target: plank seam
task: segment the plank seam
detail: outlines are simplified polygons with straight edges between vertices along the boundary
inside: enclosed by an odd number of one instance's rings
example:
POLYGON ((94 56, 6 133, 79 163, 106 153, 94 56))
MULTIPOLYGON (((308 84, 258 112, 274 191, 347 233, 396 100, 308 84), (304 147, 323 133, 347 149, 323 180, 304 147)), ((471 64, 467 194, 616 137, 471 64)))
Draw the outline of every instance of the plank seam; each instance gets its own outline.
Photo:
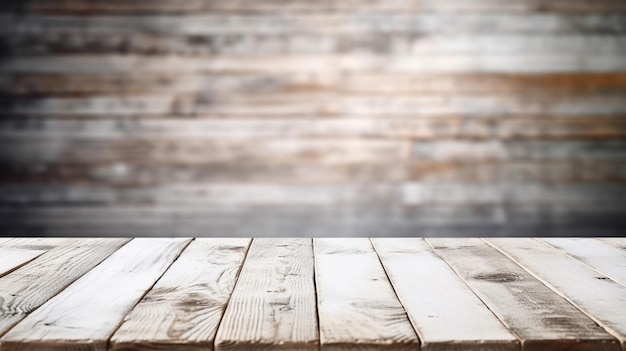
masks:
POLYGON ((518 345, 519 346, 518 350, 523 351, 524 349, 524 340, 514 331, 512 327, 508 324, 496 313, 492 310, 489 306, 481 297, 467 282, 459 273, 454 267, 453 265, 448 262, 442 254, 432 245, 428 239, 425 239, 426 243, 431 247, 432 251, 442 259, 452 270, 459 278, 474 294, 482 303, 514 337, 516 337, 519 342, 518 345))
MULTIPOLYGON (((114 250, 108 255, 102 259, 99 263, 95 265, 90 269, 82 274, 72 281, 70 282, 56 293, 51 296, 43 303, 38 307, 27 313, 24 318, 26 317, 41 307, 50 300, 60 294, 64 291, 70 286, 78 280, 101 264, 109 258, 109 257, 132 241, 132 238, 123 244, 119 246, 116 250, 114 250)), ((4 333, 0 333, 0 338, 8 333, 15 327, 20 324, 21 320, 16 323, 5 331, 4 333)), ((2 349, 0 341, 0 350, 2 349)))
POLYGON ((322 334, 320 317, 319 310, 319 300, 317 278, 317 268, 316 270, 317 262, 315 252, 315 239, 310 237, 311 243, 312 254, 313 260, 313 280, 315 299, 315 306, 317 323, 318 335, 318 351, 322 351, 322 342, 321 338, 322 334))
POLYGON ((385 266, 382 261, 374 243, 373 244, 372 238, 367 238, 380 264, 392 290, 396 298, 402 307, 405 315, 411 326, 418 340, 418 350, 421 350, 422 346, 422 339, 416 327, 414 322, 411 318, 407 311, 407 309, 401 299, 396 290, 385 266))
POLYGON ((240 274, 246 261, 247 261, 249 252, 255 238, 250 238, 247 247, 240 265, 236 273, 235 277, 235 281, 229 294, 226 302, 224 305, 224 309, 216 326, 215 330, 215 334, 213 337, 212 351, 216 349, 216 344, 217 336, 220 330, 225 314, 226 310, 227 310, 233 294, 237 286, 239 280, 240 274))
POLYGON ((568 257, 578 262, 591 269, 600 275, 604 276, 608 278, 618 284, 622 286, 626 287, 626 285, 623 284, 618 281, 615 280, 611 277, 585 262, 571 255, 567 252, 566 251, 555 246, 542 239, 538 238, 533 238, 536 240, 560 252, 561 252, 568 257))
POLYGON ((111 350, 111 339, 124 323, 126 318, 135 308, 143 299, 154 287, 161 278, 178 259, 187 248, 196 238, 191 238, 179 251, 174 260, 173 259, 170 263, 163 271, 148 289, 145 290, 141 296, 133 306, 128 311, 124 316, 118 323, 116 327, 108 337, 106 341, 106 350, 111 350))
MULTIPOLYGON (((599 320, 581 307, 569 298, 559 290, 548 282, 543 279, 528 268, 524 266, 521 262, 517 261, 514 257, 508 254, 505 249, 500 248, 496 244, 492 243, 487 239, 481 238, 485 243, 493 248, 502 254, 513 262, 555 293, 563 298, 573 306, 596 323, 600 327, 615 338, 621 344, 620 336, 619 332, 615 331, 610 327, 606 326, 599 320)), ((549 246, 553 249, 560 251, 559 249, 549 246)), ((531 239, 541 242, 535 238, 531 239)))

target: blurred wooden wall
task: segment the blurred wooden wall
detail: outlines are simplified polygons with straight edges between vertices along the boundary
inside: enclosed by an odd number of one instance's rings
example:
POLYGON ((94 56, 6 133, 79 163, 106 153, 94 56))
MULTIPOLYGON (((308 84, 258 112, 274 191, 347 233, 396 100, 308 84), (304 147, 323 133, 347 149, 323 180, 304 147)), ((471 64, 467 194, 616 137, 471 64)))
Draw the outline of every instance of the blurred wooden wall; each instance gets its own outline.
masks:
POLYGON ((0 229, 4 235, 252 235, 256 236, 447 235, 621 235, 626 229, 626 1, 620 0, 96 0, 3 0, 0 6, 0 229))

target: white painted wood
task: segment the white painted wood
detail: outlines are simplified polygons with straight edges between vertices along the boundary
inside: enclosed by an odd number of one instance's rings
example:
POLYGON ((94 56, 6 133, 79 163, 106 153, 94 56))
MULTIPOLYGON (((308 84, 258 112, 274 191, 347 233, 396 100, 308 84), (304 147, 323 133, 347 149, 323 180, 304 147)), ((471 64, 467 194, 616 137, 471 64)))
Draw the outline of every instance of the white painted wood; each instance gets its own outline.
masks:
MULTIPOLYGON (((423 239, 413 238, 377 238, 372 241, 393 286, 413 325, 419 336, 421 343, 421 351, 446 351, 461 350, 465 351, 510 350, 519 350, 519 342, 473 292, 465 284, 447 264, 432 249, 423 239)), ((348 284, 352 284, 352 279, 347 279, 348 284)))
POLYGON ((572 257, 584 263, 610 278, 623 285, 626 286, 626 252, 606 243, 590 238, 546 238, 541 240, 565 252, 572 257))
POLYGON ((277 239, 264 238, 253 240, 217 333, 215 343, 215 350, 319 350, 319 342, 314 281, 312 240, 304 238, 293 239, 287 238, 277 239))
POLYGON ((419 348, 419 341, 408 319, 404 309, 398 300, 377 255, 368 239, 364 238, 339 239, 335 238, 315 238, 314 247, 318 311, 319 317, 321 350, 379 350, 383 349, 404 350, 415 350, 419 348))
POLYGON ((174 348, 187 351, 213 350, 214 339, 216 331, 231 294, 250 241, 244 238, 220 239, 196 238, 186 249, 142 300, 124 319, 123 323, 110 340, 109 350, 170 350, 174 348))
POLYGON ((25 249, 15 248, 8 246, 10 247, 0 247, 0 277, 16 269, 34 259, 42 254, 48 250, 34 249, 25 249))
POLYGON ((233 13, 227 14, 188 14, 184 16, 170 15, 143 15, 140 20, 131 15, 106 16, 102 15, 80 16, 60 16, 28 14, 0 14, 0 30, 5 36, 18 33, 36 35, 81 28, 81 32, 114 34, 143 33, 147 32, 159 35, 181 36, 188 35, 245 34, 254 33, 258 35, 299 34, 309 33, 369 35, 383 33, 394 34, 398 33, 429 34, 504 34, 578 34, 582 32, 615 34, 623 32, 624 15, 619 13, 591 14, 572 14, 529 13, 522 16, 504 13, 493 14, 475 13, 452 14, 448 13, 378 13, 374 11, 364 16, 347 13, 318 13, 302 14, 296 13, 285 15, 266 13, 262 15, 233 13))
POLYGON ((552 350, 594 350, 619 351, 621 347, 619 342, 591 319, 561 296, 550 289, 525 270, 498 251, 480 239, 472 238, 443 239, 439 238, 426 239, 476 294, 507 327, 520 339, 523 351, 552 350))
POLYGON ((626 251, 626 238, 622 237, 611 237, 609 238, 596 238, 596 239, 608 244, 621 250, 622 250, 626 251))
POLYGON ((94 267, 126 243, 130 239, 81 239, 75 238, 62 245, 52 248, 36 259, 0 279, 0 331, 0 337, 13 326, 94 267))
POLYGON ((0 63, 0 73, 70 73, 74 74, 93 73, 105 73, 110 74, 118 72, 152 73, 227 72, 238 72, 307 73, 322 73, 343 71, 348 72, 438 73, 488 72, 519 73, 613 72, 626 70, 626 64, 620 55, 602 55, 583 57, 568 55, 555 55, 551 56, 539 55, 510 56, 492 55, 483 56, 469 55, 445 55, 423 56, 400 55, 392 57, 335 56, 322 55, 290 56, 273 55, 262 60, 245 55, 240 57, 219 56, 208 60, 204 58, 162 57, 154 58, 138 55, 54 55, 45 57, 21 57, 17 59, 8 59, 0 63))
POLYGON ((122 319, 134 306, 178 256, 185 246, 189 243, 190 239, 148 238, 140 238, 132 241, 121 248, 104 261, 26 317, 0 339, 2 351, 51 350, 87 350, 100 351, 106 349, 108 340, 120 323, 122 319))
POLYGON ((580 262, 568 256, 561 251, 536 240, 528 238, 493 238, 485 241, 498 249, 534 275, 558 293, 566 298, 595 320, 603 327, 620 340, 623 350, 626 350, 626 287, 620 285, 580 262))

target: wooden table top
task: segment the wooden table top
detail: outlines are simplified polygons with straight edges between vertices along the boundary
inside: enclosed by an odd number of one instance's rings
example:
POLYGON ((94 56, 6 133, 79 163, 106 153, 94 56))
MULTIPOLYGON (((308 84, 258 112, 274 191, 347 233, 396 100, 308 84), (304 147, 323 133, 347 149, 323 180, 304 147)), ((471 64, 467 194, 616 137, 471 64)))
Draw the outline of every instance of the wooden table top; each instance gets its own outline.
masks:
POLYGON ((626 238, 496 238, 491 239, 351 238, 216 239, 212 238, 90 238, 0 238, 0 351, 53 350, 435 350, 590 350, 626 350, 626 238))

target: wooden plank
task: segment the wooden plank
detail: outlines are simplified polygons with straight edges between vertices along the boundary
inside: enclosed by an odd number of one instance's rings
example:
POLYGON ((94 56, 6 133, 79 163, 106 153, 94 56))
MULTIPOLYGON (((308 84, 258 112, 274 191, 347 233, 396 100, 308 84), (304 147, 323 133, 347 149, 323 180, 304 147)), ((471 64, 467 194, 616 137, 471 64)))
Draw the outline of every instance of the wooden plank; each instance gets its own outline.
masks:
POLYGON ((71 117, 84 116, 101 116, 105 117, 142 115, 147 116, 185 116, 202 115, 247 118, 252 117, 285 117, 297 115, 310 116, 341 116, 366 117, 379 116, 402 117, 412 116, 423 117, 460 115, 465 116, 496 116, 545 115, 582 117, 587 116, 606 116, 626 114, 625 93, 603 94, 587 94, 576 96, 563 96, 557 99, 541 97, 476 95, 464 96, 439 96, 435 95, 419 96, 397 95, 392 98, 381 96, 347 96, 337 93, 311 94, 307 93, 239 95, 224 95, 224 93, 201 97, 202 93, 179 96, 168 94, 125 96, 51 97, 17 97, 12 99, 10 106, 5 107, 6 112, 13 115, 42 116, 50 115, 71 117))
POLYGON ((414 350, 419 348, 419 341, 407 317, 405 310, 398 300, 377 255, 368 239, 364 238, 337 239, 326 238, 315 238, 314 247, 318 311, 319 317, 321 350, 414 350))
POLYGON ((13 326, 73 282, 105 259, 116 250, 128 241, 128 239, 68 239, 67 244, 50 249, 35 260, 6 276, 0 278, 0 284, 3 288, 0 293, 0 337, 13 326))
POLYGON ((62 31, 72 31, 79 27, 84 33, 114 35, 136 33, 148 33, 163 36, 193 36, 201 38, 208 35, 241 34, 250 33, 268 35, 293 34, 326 34, 343 35, 350 34, 363 36, 381 34, 407 34, 422 35, 445 34, 449 35, 468 34, 577 34, 582 33, 605 34, 624 34, 624 14, 615 13, 595 14, 552 14, 548 13, 519 15, 502 13, 496 14, 466 13, 462 15, 446 13, 385 13, 369 12, 365 16, 354 13, 335 12, 330 13, 292 14, 288 15, 267 13, 261 14, 234 13, 230 14, 144 15, 138 21, 136 16, 128 15, 105 16, 101 14, 93 14, 89 17, 81 16, 36 15, 32 14, 0 14, 0 33, 6 36, 18 34, 27 35, 37 35, 62 31))
POLYGON ((136 74, 165 73, 173 74, 206 73, 286 73, 313 74, 342 73, 393 73, 397 74, 418 73, 513 73, 517 74, 544 73, 602 73, 626 71, 626 64, 620 55, 599 55, 582 57, 570 55, 526 55, 522 56, 498 55, 477 56, 472 54, 436 55, 419 56, 415 55, 377 56, 347 55, 266 55, 261 59, 250 55, 236 56, 221 55, 208 59, 204 57, 179 57, 175 56, 157 57, 130 55, 48 55, 44 57, 31 56, 5 59, 0 64, 0 73, 60 73, 83 74, 110 74, 132 72, 136 74))
POLYGON ((448 12, 527 13, 545 12, 570 13, 609 13, 617 11, 622 12, 626 11, 626 7, 622 2, 614 0, 604 0, 591 3, 581 0, 559 0, 547 2, 538 0, 527 0, 514 3, 500 0, 446 1, 427 0, 419 3, 400 1, 352 1, 347 3, 335 0, 325 0, 312 3, 304 1, 292 1, 286 4, 277 0, 255 1, 247 0, 234 3, 226 0, 215 1, 199 0, 183 0, 177 7, 165 0, 153 1, 148 3, 138 0, 113 2, 104 1, 71 0, 59 1, 41 0, 31 1, 26 4, 19 1, 11 0, 2 6, 8 10, 18 10, 36 13, 56 13, 89 14, 97 13, 118 14, 128 13, 141 14, 164 13, 196 13, 204 11, 208 12, 281 13, 288 14, 301 12, 305 13, 328 12, 398 12, 402 13, 433 12, 448 12))
POLYGON ((253 240, 215 339, 215 347, 217 351, 228 350, 319 350, 319 341, 315 297, 312 239, 267 239, 253 240))
POLYGON ((320 93, 338 92, 346 94, 376 94, 384 96, 390 96, 414 94, 491 94, 499 96, 516 95, 537 96, 600 93, 622 93, 626 91, 626 74, 617 72, 610 73, 528 74, 468 73, 446 74, 427 73, 419 74, 368 73, 342 74, 338 72, 313 75, 280 73, 237 73, 209 74, 159 72, 136 74, 130 70, 124 73, 110 74, 86 74, 6 73, 0 77, 0 91, 6 94, 17 95, 97 95, 109 95, 122 94, 128 96, 137 94, 160 93, 181 95, 201 92, 205 94, 217 94, 226 91, 233 94, 293 93, 298 92, 320 93))
POLYGON ((57 138, 74 139, 118 140, 131 137, 143 140, 161 138, 189 138, 225 140, 248 138, 360 138, 364 139, 379 138, 409 138, 426 141, 448 138, 470 138, 476 141, 497 137, 501 140, 559 140, 566 139, 589 140, 603 140, 622 137, 626 137, 626 115, 604 116, 600 115, 570 116, 510 116, 494 114, 489 116, 457 116, 447 115, 404 118, 405 117, 356 116, 337 118, 306 117, 230 118, 213 118, 209 115, 199 116, 195 119, 183 119, 167 116, 156 119, 146 118, 138 120, 121 121, 111 118, 88 120, 81 118, 71 119, 66 116, 56 119, 54 115, 43 118, 19 118, 8 119, 0 123, 0 137, 53 140, 57 138))
POLYGON ((533 276, 498 251, 479 239, 443 239, 431 238, 429 242, 476 294, 521 341, 523 351, 550 350, 608 350, 617 351, 621 349, 619 342, 578 309, 544 285, 533 276))
POLYGON ((477 141, 455 140, 439 140, 435 141, 415 141, 413 152, 415 159, 422 161, 426 160, 443 161, 461 161, 470 159, 474 162, 498 160, 509 162, 519 160, 548 160, 552 161, 561 160, 586 160, 590 159, 599 160, 622 159, 626 157, 626 142, 619 140, 593 141, 573 140, 533 140, 511 141, 477 141))
MULTIPOLYGON (((463 282, 423 239, 411 238, 381 238, 371 240, 388 276, 421 341, 421 350, 428 351, 478 350, 482 351, 493 350, 519 350, 519 342, 502 324, 484 304, 463 282)), ((353 279, 349 279, 347 283, 352 283, 353 279)))
POLYGON ((44 249, 26 249, 16 248, 9 246, 0 247, 0 277, 14 270, 31 261, 41 255, 48 250, 44 249))
POLYGON ((243 139, 219 140, 208 138, 161 138, 147 139, 127 137, 110 140, 57 138, 50 135, 42 138, 11 138, 12 149, 0 149, 0 162, 8 162, 16 164, 29 164, 35 160, 47 164, 58 162, 80 164, 81 168, 88 165, 137 164, 158 166, 173 165, 177 167, 192 166, 198 167, 236 162, 247 162, 258 165, 267 164, 280 164, 284 165, 310 163, 313 159, 315 164, 332 165, 372 163, 390 165, 407 159, 409 144, 404 140, 366 139, 350 138, 288 138, 282 139, 270 138, 258 139, 253 142, 243 139))
POLYGON ((188 243, 190 239, 135 239, 110 256, 107 260, 97 266, 25 318, 0 339, 3 351, 50 350, 105 350, 109 339, 125 315, 131 310, 144 294, 173 262, 188 243))
POLYGON ((510 238, 494 238, 486 241, 498 249, 541 280, 555 291, 566 298, 621 341, 623 351, 626 350, 626 292, 626 287, 620 285, 600 274, 586 265, 567 256, 563 252, 536 240, 525 238, 516 239, 510 238))
POLYGON ((14 239, 9 239, 0 246, 0 277, 1 277, 24 265, 38 257, 47 251, 59 245, 64 245, 68 243, 68 239, 58 238, 16 238, 14 239))
POLYGON ((166 33, 156 33, 144 30, 128 31, 96 30, 91 32, 89 24, 86 30, 77 31, 73 28, 45 27, 39 30, 26 30, 22 27, 3 35, 12 37, 5 47, 7 51, 15 55, 100 53, 105 54, 127 53, 136 54, 171 54, 201 56, 222 55, 330 54, 339 54, 357 52, 364 54, 391 55, 431 55, 461 53, 493 55, 526 55, 533 54, 552 55, 566 53, 576 53, 583 56, 591 52, 601 54, 626 54, 626 37, 620 34, 598 35, 594 33, 576 34, 506 34, 494 32, 450 35, 446 34, 420 34, 402 32, 357 34, 302 32, 282 33, 261 33, 250 30, 245 33, 178 34, 166 33), (120 40, 110 40, 113 35, 120 40))
POLYGON ((131 312, 124 318, 124 322, 111 338, 108 350, 168 350, 175 347, 179 350, 212 350, 216 331, 229 299, 251 239, 213 239, 199 238, 194 240, 151 290, 131 312))
POLYGON ((626 251, 626 238, 620 237, 621 238, 616 237, 613 237, 609 238, 597 238, 597 240, 601 240, 601 241, 619 249, 622 250, 626 251))
POLYGON ((572 257, 582 262, 626 287, 626 252, 610 245, 594 239, 588 238, 547 238, 542 240, 550 245, 559 249, 565 252, 572 257))

